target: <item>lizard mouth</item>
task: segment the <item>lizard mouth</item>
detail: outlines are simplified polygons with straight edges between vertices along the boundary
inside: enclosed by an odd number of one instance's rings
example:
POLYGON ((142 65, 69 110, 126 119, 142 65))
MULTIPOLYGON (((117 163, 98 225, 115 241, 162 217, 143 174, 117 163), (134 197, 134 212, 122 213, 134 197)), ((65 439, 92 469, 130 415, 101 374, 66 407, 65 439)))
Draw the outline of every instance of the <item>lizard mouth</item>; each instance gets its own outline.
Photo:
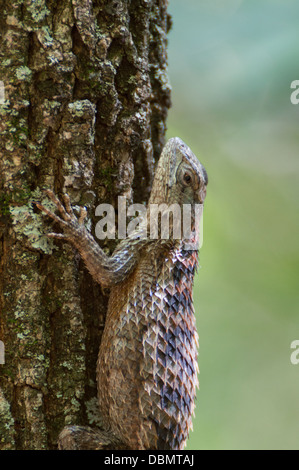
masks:
POLYGON ((205 186, 207 186, 208 182, 208 175, 206 170, 204 166, 202 164, 202 171, 204 178, 205 186))
POLYGON ((206 187, 203 187, 199 189, 197 194, 198 198, 198 202, 201 204, 203 204, 206 196, 206 187))

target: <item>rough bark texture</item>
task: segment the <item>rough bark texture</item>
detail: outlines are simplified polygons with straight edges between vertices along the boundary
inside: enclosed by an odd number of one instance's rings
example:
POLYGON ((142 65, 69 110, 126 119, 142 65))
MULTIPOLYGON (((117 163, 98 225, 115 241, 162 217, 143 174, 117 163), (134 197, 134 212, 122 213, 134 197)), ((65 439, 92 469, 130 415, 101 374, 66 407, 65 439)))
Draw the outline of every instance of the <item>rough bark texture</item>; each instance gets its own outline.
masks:
MULTIPOLYGON (((43 235, 49 222, 30 203, 36 199, 50 206, 42 191, 50 187, 58 195, 63 191, 69 194, 73 203, 87 206, 91 230, 95 223, 94 213, 96 205, 102 202, 116 204, 118 195, 126 195, 130 203, 147 201, 155 162, 164 144, 165 122, 170 101, 170 90, 166 68, 166 35, 170 25, 166 0, 19 0, 12 2, 0 0, 0 78, 5 84, 5 103, 0 105, 0 211, 0 339, 5 343, 5 364, 0 365, 0 449, 55 449, 59 431, 67 424, 96 424, 96 392, 95 375, 97 354, 104 322, 108 295, 92 280, 79 258, 70 246, 49 240, 43 235)), ((100 244, 110 252, 116 244, 104 242, 100 244)))

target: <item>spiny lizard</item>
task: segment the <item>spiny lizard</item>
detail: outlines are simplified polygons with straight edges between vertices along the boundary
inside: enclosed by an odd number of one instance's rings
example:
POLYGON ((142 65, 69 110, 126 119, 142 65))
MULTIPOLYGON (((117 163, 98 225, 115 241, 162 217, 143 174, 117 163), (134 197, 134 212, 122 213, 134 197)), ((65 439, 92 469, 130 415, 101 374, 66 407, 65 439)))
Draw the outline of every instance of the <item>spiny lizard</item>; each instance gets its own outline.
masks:
MULTIPOLYGON (((121 241, 111 257, 107 256, 84 226, 86 210, 82 207, 78 220, 73 211, 69 197, 64 195, 62 204, 50 190, 46 192, 57 208, 60 216, 56 215, 37 202, 37 207, 59 224, 64 233, 51 233, 47 236, 70 242, 78 250, 93 278, 99 283, 111 289, 106 322, 100 347, 97 365, 98 399, 105 430, 94 429, 81 426, 68 426, 61 432, 58 445, 60 449, 141 449, 176 450, 184 448, 192 424, 198 380, 197 349, 198 343, 192 297, 193 280, 198 260, 198 250, 185 249, 185 239, 176 239, 170 234, 169 240, 144 238, 138 230, 130 237, 121 241)), ((192 223, 195 224, 194 209, 196 204, 203 204, 206 195, 207 173, 187 145, 180 138, 172 138, 165 145, 157 166, 150 197, 149 204, 190 204, 193 209, 192 223)), ((147 229, 148 219, 143 226, 147 229)))

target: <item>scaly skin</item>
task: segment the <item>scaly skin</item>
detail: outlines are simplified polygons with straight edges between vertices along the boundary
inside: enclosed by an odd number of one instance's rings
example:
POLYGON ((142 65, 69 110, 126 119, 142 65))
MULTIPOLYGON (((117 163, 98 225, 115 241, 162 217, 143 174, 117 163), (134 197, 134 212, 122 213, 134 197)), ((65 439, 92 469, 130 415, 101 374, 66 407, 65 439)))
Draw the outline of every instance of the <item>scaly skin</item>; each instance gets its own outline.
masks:
MULTIPOLYGON (((79 251, 87 267, 96 281, 111 289, 106 322, 98 357, 97 372, 99 406, 105 430, 95 430, 86 427, 69 426, 60 433, 59 449, 137 449, 179 450, 184 448, 191 427, 195 404, 196 388, 198 384, 197 348, 198 343, 192 297, 193 280, 198 260, 198 251, 184 248, 186 240, 174 239, 171 229, 169 240, 142 238, 138 229, 131 238, 123 239, 111 257, 107 257, 83 225, 86 214, 83 208, 78 220, 74 214, 68 196, 64 195, 64 207, 52 192, 48 191, 49 196, 58 208, 60 218, 40 204, 35 204, 63 228, 63 234, 52 233, 47 236, 66 240, 73 244, 79 251)), ((193 209, 197 203, 203 204, 206 195, 207 175, 205 170, 188 147, 179 138, 169 139, 163 150, 157 167, 149 204, 191 204, 193 209)), ((146 219, 143 226, 145 231, 148 223, 146 219)), ((193 226, 195 219, 193 210, 192 215, 193 226)))

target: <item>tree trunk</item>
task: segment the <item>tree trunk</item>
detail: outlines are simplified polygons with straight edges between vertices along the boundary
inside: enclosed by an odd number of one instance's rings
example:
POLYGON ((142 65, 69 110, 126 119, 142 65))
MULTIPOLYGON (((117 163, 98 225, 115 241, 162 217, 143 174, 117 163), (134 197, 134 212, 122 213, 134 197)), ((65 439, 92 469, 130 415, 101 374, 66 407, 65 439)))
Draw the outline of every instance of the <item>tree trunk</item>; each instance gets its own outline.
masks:
MULTIPOLYGON (((57 194, 68 192, 73 204, 87 206, 91 231, 95 225, 95 207, 102 202, 116 205, 118 195, 126 196, 129 203, 147 201, 155 162, 164 144, 165 123, 170 101, 170 90, 166 68, 166 35, 170 25, 166 0, 19 0, 12 2, 0 0, 0 80, 4 82, 6 100, 0 106, 0 182, 1 186, 0 201, 0 339, 5 345, 5 363, 0 365, 0 449, 55 449, 58 434, 66 424, 97 424, 96 380, 95 375, 97 354, 105 319, 108 294, 93 282, 76 252, 69 245, 47 239, 44 233, 51 231, 51 222, 36 210, 31 201, 38 200, 49 205, 42 190, 50 188, 57 194)), ((109 253, 115 248, 116 241, 100 242, 109 253)))

